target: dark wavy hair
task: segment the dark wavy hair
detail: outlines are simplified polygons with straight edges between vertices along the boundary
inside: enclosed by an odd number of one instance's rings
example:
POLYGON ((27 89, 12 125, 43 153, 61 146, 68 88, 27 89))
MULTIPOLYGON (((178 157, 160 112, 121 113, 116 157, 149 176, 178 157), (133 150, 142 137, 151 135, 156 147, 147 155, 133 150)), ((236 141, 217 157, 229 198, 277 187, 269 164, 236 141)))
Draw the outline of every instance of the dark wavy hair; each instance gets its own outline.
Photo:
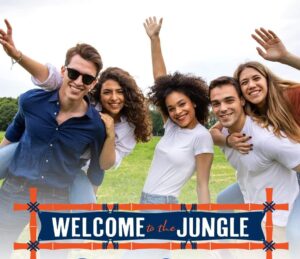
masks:
POLYGON ((97 84, 91 93, 91 97, 95 103, 101 103, 100 98, 101 89, 104 82, 108 80, 113 80, 117 82, 121 87, 123 91, 125 103, 123 108, 120 113, 127 118, 127 121, 135 126, 134 134, 137 142, 146 142, 150 140, 152 132, 152 126, 149 112, 147 103, 145 98, 141 90, 132 76, 126 71, 120 68, 116 67, 109 67, 100 74, 99 80, 97 84))
POLYGON ((209 106, 208 87, 206 83, 202 78, 189 74, 182 74, 178 72, 164 76, 158 77, 155 82, 155 84, 151 87, 148 95, 150 100, 154 105, 158 106, 161 111, 165 116, 169 116, 168 110, 165 101, 168 95, 175 91, 180 92, 187 96, 192 102, 196 104, 195 111, 196 117, 199 123, 204 124, 206 123, 208 118, 209 112, 209 106))

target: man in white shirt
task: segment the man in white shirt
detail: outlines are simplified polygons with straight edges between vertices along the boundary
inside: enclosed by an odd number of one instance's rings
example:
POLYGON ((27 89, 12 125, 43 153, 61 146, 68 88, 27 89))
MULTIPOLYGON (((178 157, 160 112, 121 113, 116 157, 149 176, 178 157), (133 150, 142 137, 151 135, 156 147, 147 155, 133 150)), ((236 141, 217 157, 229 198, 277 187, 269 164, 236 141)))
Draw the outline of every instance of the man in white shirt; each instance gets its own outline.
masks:
POLYGON ((252 137, 250 141, 253 146, 253 150, 247 154, 242 154, 237 151, 225 145, 222 150, 230 163, 237 171, 237 180, 243 195, 245 203, 264 203, 266 199, 265 188, 269 187, 273 188, 273 198, 275 203, 289 203, 289 211, 274 211, 273 216, 273 225, 281 227, 285 227, 295 199, 299 191, 296 173, 300 168, 300 144, 295 143, 284 137, 279 138, 273 134, 272 127, 263 128, 250 117, 245 114, 244 109, 245 100, 243 98, 237 81, 230 77, 221 77, 212 81, 210 85, 209 94, 213 112, 223 127, 222 132, 226 137, 233 132, 240 132, 252 137))

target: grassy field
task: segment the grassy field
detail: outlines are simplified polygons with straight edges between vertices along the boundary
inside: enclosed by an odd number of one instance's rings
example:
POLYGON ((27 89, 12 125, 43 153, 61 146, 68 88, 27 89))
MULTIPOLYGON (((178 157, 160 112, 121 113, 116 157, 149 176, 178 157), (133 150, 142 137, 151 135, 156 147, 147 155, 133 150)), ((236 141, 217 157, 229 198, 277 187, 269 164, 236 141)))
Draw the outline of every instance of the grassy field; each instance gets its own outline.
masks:
MULTIPOLYGON (((159 139, 158 137, 154 137, 148 144, 138 144, 133 152, 127 157, 123 161, 120 167, 116 170, 111 170, 107 171, 102 185, 98 190, 98 203, 127 203, 131 202, 136 204, 139 200, 140 196, 152 158, 154 149, 159 139)), ((226 161, 222 152, 215 146, 215 153, 213 165, 211 172, 210 183, 210 188, 212 200, 214 202, 218 192, 223 189, 231 183, 235 181, 234 171, 226 161)), ((179 200, 184 203, 197 203, 196 188, 196 176, 194 175, 191 180, 187 182, 182 191, 179 200)), ((0 132, 0 138, 1 140, 5 132, 0 132)))
MULTIPOLYGON (((152 158, 154 149, 159 139, 158 137, 154 137, 150 143, 144 144, 138 144, 133 153, 123 160, 120 169, 107 171, 103 183, 99 189, 98 194, 98 202, 103 203, 117 202, 121 203, 132 202, 138 202, 143 186, 152 158)), ((216 146, 213 166, 211 171, 210 186, 212 199, 214 202, 218 192, 223 189, 231 183, 235 181, 235 176, 234 171, 226 161, 221 151, 216 146)), ((196 186, 196 176, 194 175, 191 180, 187 182, 182 191, 179 200, 186 203, 197 203, 196 186)))
MULTIPOLYGON (((152 158, 154 149, 159 139, 158 137, 154 137, 148 144, 138 144, 133 152, 127 157, 123 161, 120 167, 116 170, 107 171, 102 185, 98 190, 98 203, 138 203, 143 186, 152 158)), ((221 151, 216 146, 213 166, 211 172, 210 183, 210 187, 212 202, 215 202, 215 199, 218 192, 223 189, 235 180, 234 170, 229 165, 226 161, 221 151)), ((121 251, 113 252, 98 251, 93 253, 89 251, 72 251, 67 258, 76 258, 80 257, 95 258, 100 258, 119 259, 121 251)), ((183 203, 197 203, 196 188, 196 178, 194 175, 184 187, 178 200, 183 203)), ((13 259, 29 258, 29 255, 22 251, 14 251, 13 259)), ((21 235, 19 241, 24 242, 28 240, 28 228, 25 229, 21 235)), ((2 138, 5 132, 0 132, 0 141, 2 138)))

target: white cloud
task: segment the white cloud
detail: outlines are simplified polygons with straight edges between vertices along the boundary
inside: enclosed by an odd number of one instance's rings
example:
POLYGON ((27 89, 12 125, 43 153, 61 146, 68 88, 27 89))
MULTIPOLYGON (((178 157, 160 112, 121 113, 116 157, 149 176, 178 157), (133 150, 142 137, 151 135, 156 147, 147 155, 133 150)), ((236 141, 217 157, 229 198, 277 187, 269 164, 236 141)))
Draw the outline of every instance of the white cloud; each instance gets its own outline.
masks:
MULTIPOLYGON (((191 72, 210 80, 221 75, 231 75, 238 64, 247 60, 261 60, 281 76, 300 81, 299 71, 281 65, 263 61, 257 54, 255 49, 256 43, 251 39, 250 35, 256 27, 262 26, 273 29, 284 41, 289 49, 300 56, 300 50, 298 42, 300 30, 297 31, 300 18, 297 12, 300 8, 300 4, 295 0, 280 1, 276 0, 254 1, 222 0, 201 1, 197 0, 153 0, 149 1, 131 0, 113 0, 107 1, 91 0, 87 1, 79 0, 50 0, 4 1, 0 0, 0 19, 8 18, 12 23, 14 30, 14 36, 17 47, 25 53, 42 62, 50 62, 59 67, 63 63, 66 50, 78 42, 87 42, 95 46, 101 54, 104 61, 104 66, 118 66, 128 71, 135 76, 140 86, 145 89, 152 84, 152 77, 149 41, 146 35, 142 24, 147 17, 153 15, 165 17, 161 34, 163 50, 168 71, 173 72, 177 70, 184 72, 191 72)), ((0 96, 16 96, 32 87, 29 76, 16 65, 10 71, 10 61, 0 49, 0 96)), ((1 20, 1 29, 5 26, 1 20)))

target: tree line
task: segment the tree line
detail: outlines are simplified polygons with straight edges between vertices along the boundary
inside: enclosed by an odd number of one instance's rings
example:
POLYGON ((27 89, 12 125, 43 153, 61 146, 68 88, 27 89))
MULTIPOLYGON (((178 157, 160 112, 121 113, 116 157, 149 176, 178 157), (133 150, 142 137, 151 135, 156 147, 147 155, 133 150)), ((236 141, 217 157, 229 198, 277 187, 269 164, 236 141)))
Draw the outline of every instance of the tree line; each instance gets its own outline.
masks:
MULTIPOLYGON (((13 119, 18 109, 18 99, 9 97, 0 97, 0 131, 5 131, 10 123, 13 119)), ((150 113, 152 121, 153 129, 153 135, 156 136, 162 136, 164 132, 163 123, 163 121, 159 111, 152 107, 150 107, 150 113)), ((216 121, 215 117, 210 115, 210 119, 207 125, 204 125, 208 128, 210 128, 216 121)))
POLYGON ((8 97, 1 97, 0 100, 0 131, 5 131, 12 120, 18 109, 18 100, 14 98, 8 97))

